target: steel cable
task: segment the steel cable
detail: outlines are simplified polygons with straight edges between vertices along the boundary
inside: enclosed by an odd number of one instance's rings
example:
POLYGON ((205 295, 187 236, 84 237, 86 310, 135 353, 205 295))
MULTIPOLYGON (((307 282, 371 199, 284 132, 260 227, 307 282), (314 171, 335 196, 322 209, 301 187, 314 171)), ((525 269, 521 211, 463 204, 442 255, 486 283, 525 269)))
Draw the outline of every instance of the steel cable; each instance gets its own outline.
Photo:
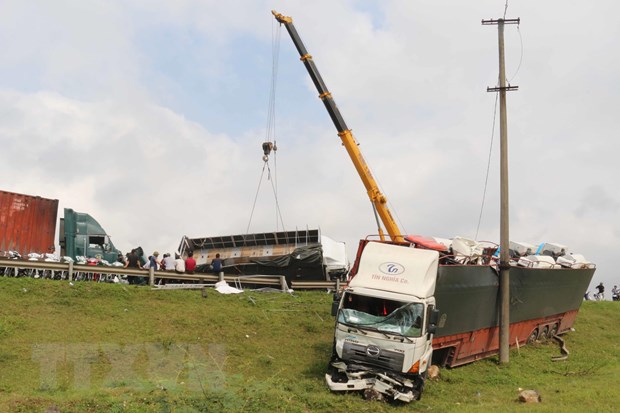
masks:
POLYGON ((278 73, 281 32, 281 25, 278 24, 274 27, 272 22, 272 74, 270 86, 265 142, 273 142, 274 173, 272 178, 271 167, 270 169, 268 155, 265 155, 263 167, 254 200, 246 232, 247 235, 250 229, 264 175, 267 169, 267 179, 271 181, 271 185, 275 200, 276 208, 276 231, 281 222, 284 231, 284 225, 279 205, 277 177, 277 149, 275 135, 275 107, 277 80, 278 73))
POLYGON ((481 223, 487 191, 489 174, 490 170, 490 163, 491 161, 493 144, 497 110, 499 93, 496 93, 496 98, 495 100, 493 117, 491 138, 490 142, 488 158, 486 174, 485 178, 484 187, 481 205, 478 223, 474 239, 478 238, 479 231, 481 223))

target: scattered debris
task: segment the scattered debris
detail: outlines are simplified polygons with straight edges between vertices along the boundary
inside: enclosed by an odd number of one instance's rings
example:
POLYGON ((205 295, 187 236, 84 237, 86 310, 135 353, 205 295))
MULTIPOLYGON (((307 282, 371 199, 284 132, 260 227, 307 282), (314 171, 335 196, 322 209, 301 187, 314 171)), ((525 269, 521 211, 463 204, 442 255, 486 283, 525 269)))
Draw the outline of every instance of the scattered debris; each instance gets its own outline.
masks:
POLYGON ((324 320, 315 310, 314 313, 321 321, 325 321, 324 320))
POLYGON ((236 294, 241 293, 244 291, 233 287, 232 287, 224 280, 220 281, 215 284, 215 289, 222 294, 236 294))
POLYGON ((440 371, 439 367, 436 365, 432 365, 428 368, 427 373, 429 381, 430 380, 437 380, 439 379, 440 371))
POLYGON ((541 402, 541 396, 534 390, 524 390, 519 393, 519 397, 518 400, 523 403, 537 403, 541 402))
POLYGON ((556 335, 553 338, 558 342, 560 346, 561 356, 554 356, 552 357, 552 361, 563 361, 568 359, 569 352, 565 345, 565 344, 564 340, 560 337, 556 335))
MULTIPOLYGON (((283 289, 274 288, 270 287, 260 287, 262 288, 258 288, 252 289, 252 291, 259 292, 265 292, 270 293, 268 292, 273 292, 277 293, 284 292, 291 294, 294 294, 294 290, 287 287, 283 290, 283 289)), ((239 287, 242 284, 238 284, 239 287)))
POLYGON ((265 311, 276 312, 302 312, 305 310, 289 309, 269 309, 265 311))
POLYGON ((368 388, 364 390, 364 394, 363 395, 365 400, 372 401, 376 400, 379 401, 383 400, 383 395, 378 391, 371 388, 368 388))
POLYGON ((520 356, 520 347, 518 339, 518 337, 515 337, 515 342, 517 350, 517 352, 520 356))
POLYGON ((203 289, 207 287, 213 287, 217 284, 207 283, 194 284, 176 283, 168 283, 164 285, 156 285, 151 289, 156 290, 192 290, 203 289))

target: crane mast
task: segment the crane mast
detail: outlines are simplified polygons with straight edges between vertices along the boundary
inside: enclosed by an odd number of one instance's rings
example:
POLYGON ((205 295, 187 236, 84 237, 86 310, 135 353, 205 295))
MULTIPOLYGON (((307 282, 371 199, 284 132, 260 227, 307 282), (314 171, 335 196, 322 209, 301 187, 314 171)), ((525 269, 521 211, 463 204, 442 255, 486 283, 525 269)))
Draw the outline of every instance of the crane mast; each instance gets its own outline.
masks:
MULTIPOLYGON (((365 160, 351 131, 347 126, 331 94, 328 90, 311 56, 307 51, 293 23, 292 18, 272 11, 277 21, 285 26, 299 54, 300 58, 307 70, 331 119, 337 129, 338 134, 358 173, 367 191, 368 196, 374 208, 392 241, 405 242, 402 234, 387 205, 387 198, 381 192, 365 160)), ((379 224, 379 235, 383 241, 385 237, 379 224)))

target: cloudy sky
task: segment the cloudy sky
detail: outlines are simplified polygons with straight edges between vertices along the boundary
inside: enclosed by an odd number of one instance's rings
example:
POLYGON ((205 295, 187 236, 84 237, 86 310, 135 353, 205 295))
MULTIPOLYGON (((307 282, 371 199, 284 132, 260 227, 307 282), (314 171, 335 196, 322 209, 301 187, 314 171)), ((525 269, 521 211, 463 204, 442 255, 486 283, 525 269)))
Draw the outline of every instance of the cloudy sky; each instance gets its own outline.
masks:
MULTIPOLYGON (((444 237, 460 236, 499 241, 499 121, 492 144, 495 94, 485 91, 498 80, 497 26, 481 26, 481 19, 502 18, 506 0, 468 2, 452 1, 283 0, 73 1, 4 0, 0 6, 0 189, 58 199, 61 205, 95 216, 123 252, 139 244, 147 251, 173 252, 183 236, 200 237, 319 227, 324 235, 347 243, 350 257, 359 238, 376 232, 373 213, 365 191, 284 28, 281 32, 271 13, 272 8, 291 17, 382 188, 404 233, 444 237), (278 153, 270 158, 271 180, 262 175, 262 141, 277 139, 278 153), (492 156, 485 204, 479 229, 478 225, 490 149, 492 156), (273 186, 276 182, 282 220, 278 219, 273 186), (271 119, 270 85, 276 85, 271 119)), ((613 269, 620 244, 619 143, 617 130, 620 53, 620 5, 610 0, 583 2, 553 0, 509 2, 505 18, 521 18, 521 25, 506 26, 506 76, 519 90, 508 95, 511 240, 561 243, 599 265, 593 283, 620 284, 620 273, 613 269)))

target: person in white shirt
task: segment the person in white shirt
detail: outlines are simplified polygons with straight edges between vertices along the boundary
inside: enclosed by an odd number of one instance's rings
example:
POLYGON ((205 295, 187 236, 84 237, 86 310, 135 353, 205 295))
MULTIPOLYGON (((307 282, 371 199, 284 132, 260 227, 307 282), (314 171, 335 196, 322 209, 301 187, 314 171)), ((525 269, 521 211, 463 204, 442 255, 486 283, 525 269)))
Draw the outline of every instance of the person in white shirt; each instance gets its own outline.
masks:
POLYGON ((169 253, 165 253, 164 256, 163 262, 164 268, 166 271, 175 271, 175 260, 169 253))
POLYGON ((184 273, 185 271, 185 263, 184 261, 179 254, 175 254, 175 267, 174 265, 175 272, 180 273, 184 273))

